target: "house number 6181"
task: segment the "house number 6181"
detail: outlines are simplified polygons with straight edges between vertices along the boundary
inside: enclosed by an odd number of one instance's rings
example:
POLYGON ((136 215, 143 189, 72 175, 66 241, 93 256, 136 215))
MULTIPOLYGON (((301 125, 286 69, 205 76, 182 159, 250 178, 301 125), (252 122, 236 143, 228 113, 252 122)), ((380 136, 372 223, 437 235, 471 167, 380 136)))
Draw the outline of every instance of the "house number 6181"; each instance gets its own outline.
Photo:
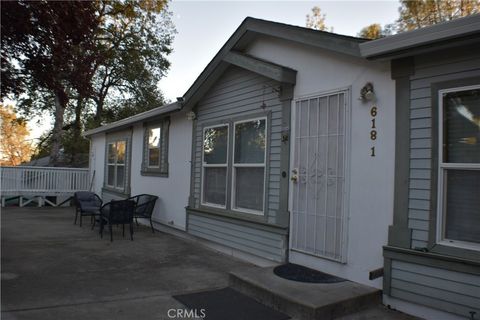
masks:
MULTIPOLYGON (((370 114, 372 118, 371 121, 371 125, 370 138, 373 142, 374 141, 377 139, 376 122, 377 110, 377 106, 375 105, 374 104, 370 110, 370 114)), ((375 157, 375 146, 372 146, 371 149, 371 157, 375 157)))

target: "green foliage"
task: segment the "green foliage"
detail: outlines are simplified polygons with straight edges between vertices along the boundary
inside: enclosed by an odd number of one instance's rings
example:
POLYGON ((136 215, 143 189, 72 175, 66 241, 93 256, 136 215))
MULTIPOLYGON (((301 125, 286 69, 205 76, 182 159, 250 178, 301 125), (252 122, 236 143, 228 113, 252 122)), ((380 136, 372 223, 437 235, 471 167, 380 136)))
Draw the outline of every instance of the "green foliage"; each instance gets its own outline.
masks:
POLYGON ((166 57, 172 51, 171 46, 175 30, 171 21, 171 13, 167 11, 166 1, 140 1, 112 2, 104 1, 102 24, 98 32, 98 46, 103 52, 104 60, 98 68, 94 80, 92 100, 95 106, 95 118, 96 126, 119 119, 115 117, 107 117, 113 113, 120 114, 118 110, 122 104, 128 109, 135 108, 139 110, 150 109, 164 104, 163 96, 157 87, 158 81, 164 76, 170 65, 166 57))
POLYGON ((375 23, 365 27, 359 32, 358 37, 364 38, 367 39, 377 39, 385 37, 391 34, 391 29, 390 31, 388 24, 384 29, 379 23, 375 23))
POLYGON ((29 131, 25 120, 21 118, 18 118, 12 107, 0 104, 0 165, 12 166, 16 166, 24 162, 29 160, 33 150, 31 143, 28 140, 29 131))
POLYGON ((409 31, 467 16, 470 15, 480 13, 480 0, 401 0, 399 10, 400 17, 394 23, 388 24, 383 27, 379 24, 372 24, 363 28, 357 36, 369 39, 376 39, 390 35, 399 32, 409 31))
POLYGON ((327 26, 325 22, 326 18, 326 14, 322 14, 321 12, 321 8, 317 6, 314 6, 311 10, 311 14, 307 14, 306 17, 306 27, 309 28, 322 31, 328 31, 333 32, 333 27, 327 27, 327 26))
POLYGON ((477 13, 480 13, 480 2, 477 0, 400 0, 400 17, 397 21, 397 28, 399 32, 412 30, 432 25, 477 13))
POLYGON ((40 154, 51 148, 51 155, 59 154, 61 150, 72 155, 83 152, 85 148, 81 134, 86 125, 90 128, 126 117, 164 104, 164 98, 157 85, 170 65, 167 56, 172 50, 171 46, 175 30, 165 0, 37 1, 22 1, 1 2, 1 36, 2 100, 6 98, 16 99, 20 108, 27 117, 40 114, 47 109, 55 118, 54 130, 41 147, 40 154))

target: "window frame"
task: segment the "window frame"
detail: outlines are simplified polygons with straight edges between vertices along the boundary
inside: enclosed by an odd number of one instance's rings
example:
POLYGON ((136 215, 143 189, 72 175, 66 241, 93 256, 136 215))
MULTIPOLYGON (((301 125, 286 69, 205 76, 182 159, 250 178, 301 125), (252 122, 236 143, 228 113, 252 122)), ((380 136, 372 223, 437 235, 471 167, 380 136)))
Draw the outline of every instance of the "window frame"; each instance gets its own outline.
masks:
POLYGON ((444 112, 443 95, 447 93, 472 90, 480 89, 480 85, 473 85, 452 87, 438 90, 438 140, 437 142, 438 152, 436 156, 438 156, 437 175, 437 204, 436 214, 437 218, 436 225, 436 244, 452 247, 480 251, 480 243, 467 242, 459 240, 449 239, 445 237, 446 212, 445 212, 447 188, 446 181, 448 170, 480 170, 480 163, 452 163, 444 162, 444 150, 443 146, 444 142, 444 112))
POLYGON ((127 172, 126 172, 128 157, 128 143, 127 139, 121 138, 113 140, 107 142, 107 146, 106 169, 106 177, 105 186, 113 190, 122 192, 122 193, 126 191, 126 186, 127 172), (118 163, 118 157, 117 146, 119 142, 124 142, 125 146, 125 157, 123 165, 118 163), (117 187, 117 169, 119 166, 123 167, 124 175, 124 179, 121 187, 117 187), (110 145, 114 145, 115 154, 114 157, 114 162, 109 162, 109 150, 110 145), (114 170, 113 185, 109 184, 109 166, 113 166, 114 170))
POLYGON ((266 184, 267 162, 268 138, 268 119, 265 115, 260 117, 258 117, 234 121, 232 125, 233 129, 232 153, 231 162, 232 169, 230 175, 231 173, 231 179, 232 181, 230 199, 231 197, 231 210, 237 212, 253 214, 262 216, 265 214, 266 196, 266 184), (265 120, 265 140, 264 159, 263 164, 257 163, 253 164, 235 164, 235 143, 236 125, 242 123, 252 122, 257 120, 265 120), (262 211, 239 207, 235 207, 236 183, 236 176, 237 178, 236 169, 237 167, 252 168, 264 168, 263 189, 262 198, 263 196, 262 211))
POLYGON ((157 121, 146 123, 144 123, 143 138, 142 160, 141 171, 141 176, 151 176, 168 177, 169 169, 169 163, 168 159, 169 153, 169 132, 170 120, 168 117, 157 121), (149 143, 149 130, 159 128, 160 130, 160 141, 158 149, 159 151, 159 166, 151 166, 149 162, 149 156, 150 152, 149 143))
POLYGON ((230 123, 222 123, 220 124, 204 126, 202 130, 202 135, 201 146, 202 150, 201 157, 201 173, 200 190, 200 194, 201 200, 200 201, 201 205, 209 207, 223 209, 227 209, 228 197, 228 190, 229 168, 230 139, 230 123), (206 164, 204 160, 205 159, 204 144, 205 134, 206 130, 221 127, 227 127, 227 141, 226 160, 225 164, 206 164), (207 202, 204 199, 204 192, 205 168, 209 167, 218 168, 226 168, 225 195, 225 205, 221 205, 213 203, 207 202))

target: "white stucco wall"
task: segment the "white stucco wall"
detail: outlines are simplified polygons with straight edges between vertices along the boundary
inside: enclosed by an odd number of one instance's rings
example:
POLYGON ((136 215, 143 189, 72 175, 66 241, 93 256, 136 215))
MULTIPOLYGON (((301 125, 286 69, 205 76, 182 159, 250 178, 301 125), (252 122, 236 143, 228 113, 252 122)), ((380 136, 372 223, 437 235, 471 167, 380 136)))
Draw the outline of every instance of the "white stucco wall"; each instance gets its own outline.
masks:
POLYGON ((364 61, 365 60, 293 43, 282 40, 264 37, 252 43, 247 52, 254 56, 297 70, 297 79, 294 92, 294 99, 301 97, 347 87, 351 87, 351 118, 350 169, 346 176, 350 181, 347 194, 348 203, 347 262, 343 264, 290 251, 290 261, 311 267, 368 285, 381 288, 382 279, 368 280, 369 271, 383 267, 382 246, 387 244, 388 228, 393 219, 393 207, 395 132, 395 88, 390 76, 390 63, 364 61), (368 82, 373 83, 377 99, 378 111, 376 118, 377 138, 374 143, 370 140, 371 120, 370 109, 373 103, 364 103, 359 100, 360 90, 368 82), (375 145, 376 157, 370 157, 370 148, 375 145))
MULTIPOLYGON (((172 116, 169 131, 169 150, 168 154, 169 170, 168 177, 150 176, 141 176, 141 170, 143 151, 143 141, 144 129, 142 123, 136 124, 133 129, 132 137, 131 180, 131 196, 145 193, 159 196, 153 214, 153 220, 184 230, 186 225, 186 217, 185 208, 188 204, 188 200, 190 188, 190 173, 192 130, 192 122, 186 119, 184 113, 172 116)), ((91 172, 95 169, 94 190, 98 195, 102 194, 105 165, 105 134, 98 134, 91 137, 90 164, 91 172)))
POLYGON ((144 176, 140 175, 143 150, 143 139, 144 129, 142 124, 136 124, 133 131, 132 144, 131 185, 131 194, 134 195, 145 193, 159 196, 153 216, 155 221, 185 230, 186 224, 186 215, 185 208, 188 204, 188 200, 190 189, 191 154, 192 132, 192 121, 187 120, 185 114, 182 113, 171 116, 171 121, 169 131, 169 148, 168 152, 169 172, 168 177, 144 176))

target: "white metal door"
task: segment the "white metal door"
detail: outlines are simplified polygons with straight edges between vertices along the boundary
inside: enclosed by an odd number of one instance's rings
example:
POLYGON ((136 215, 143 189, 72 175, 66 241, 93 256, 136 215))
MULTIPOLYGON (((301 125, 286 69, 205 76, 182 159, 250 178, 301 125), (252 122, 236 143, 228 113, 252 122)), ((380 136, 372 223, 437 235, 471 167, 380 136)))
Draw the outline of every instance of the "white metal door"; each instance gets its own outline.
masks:
POLYGON ((291 177, 291 203, 290 246, 291 250, 301 252, 342 262, 345 262, 345 242, 346 228, 345 205, 346 129, 347 96, 346 91, 296 101, 294 111, 294 124, 293 157, 291 177))

